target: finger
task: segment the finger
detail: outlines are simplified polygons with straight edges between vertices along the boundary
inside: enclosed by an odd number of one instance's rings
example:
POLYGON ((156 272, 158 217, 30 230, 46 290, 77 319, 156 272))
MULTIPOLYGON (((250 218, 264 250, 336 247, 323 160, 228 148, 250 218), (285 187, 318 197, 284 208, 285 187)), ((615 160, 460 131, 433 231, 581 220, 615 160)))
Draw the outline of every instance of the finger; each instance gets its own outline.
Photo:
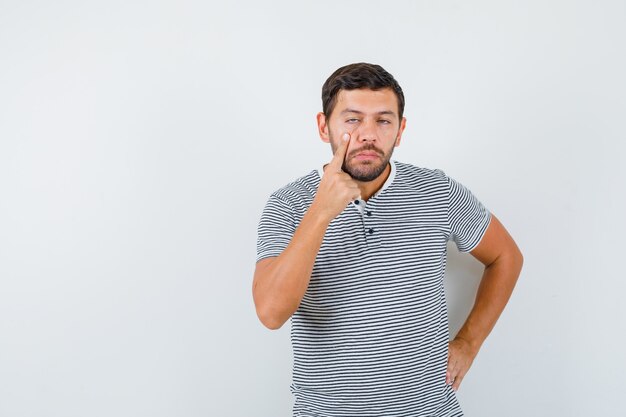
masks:
POLYGON ((446 374, 446 385, 453 385, 458 378, 459 378, 458 372, 454 370, 455 371, 448 371, 446 374))
POLYGON ((462 379, 462 372, 460 364, 458 361, 450 361, 446 372, 446 384, 449 385, 453 385, 459 378, 460 376, 462 379))
POLYGON ((447 385, 451 385, 454 379, 456 373, 455 370, 456 360, 449 354, 448 362, 447 366, 446 375, 446 383, 447 385))
POLYGON ((458 390, 463 379, 463 377, 459 375, 457 375, 454 380, 452 387, 453 390, 456 391, 458 390))
POLYGON ((348 173, 341 173, 342 177, 345 181, 345 185, 351 190, 352 190, 352 200, 362 200, 361 193, 361 191, 357 184, 348 173))
POLYGON ((329 164, 329 166, 332 170, 337 172, 341 170, 350 140, 350 135, 346 131, 342 136, 339 146, 336 150, 332 159, 329 164))

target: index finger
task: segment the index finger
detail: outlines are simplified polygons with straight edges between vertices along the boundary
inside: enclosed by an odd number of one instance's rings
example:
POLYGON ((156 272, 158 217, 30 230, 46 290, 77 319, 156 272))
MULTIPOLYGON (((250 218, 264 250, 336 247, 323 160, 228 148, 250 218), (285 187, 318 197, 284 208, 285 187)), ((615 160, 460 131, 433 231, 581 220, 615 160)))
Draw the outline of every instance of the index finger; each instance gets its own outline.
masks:
POLYGON ((340 171, 345 157, 350 140, 350 133, 344 132, 341 139, 339 147, 336 150, 332 159, 329 164, 330 168, 336 171, 340 171))

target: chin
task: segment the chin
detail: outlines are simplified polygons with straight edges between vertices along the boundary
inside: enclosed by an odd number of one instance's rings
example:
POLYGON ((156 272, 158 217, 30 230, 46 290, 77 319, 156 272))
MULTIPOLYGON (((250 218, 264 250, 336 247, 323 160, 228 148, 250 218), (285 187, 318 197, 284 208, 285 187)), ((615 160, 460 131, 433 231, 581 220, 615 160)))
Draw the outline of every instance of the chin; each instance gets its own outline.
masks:
POLYGON ((350 175, 354 180, 362 182, 367 182, 372 181, 379 177, 384 171, 388 162, 386 162, 379 165, 375 165, 368 163, 359 164, 359 166, 350 166, 344 167, 344 171, 350 175))

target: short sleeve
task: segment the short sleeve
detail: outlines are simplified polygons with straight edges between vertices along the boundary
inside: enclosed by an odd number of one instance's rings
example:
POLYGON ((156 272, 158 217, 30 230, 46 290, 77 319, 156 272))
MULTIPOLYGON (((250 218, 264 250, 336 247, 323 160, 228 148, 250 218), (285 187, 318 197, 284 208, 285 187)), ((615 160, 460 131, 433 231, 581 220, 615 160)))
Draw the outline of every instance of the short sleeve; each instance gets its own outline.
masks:
POLYGON ((450 239, 454 241, 461 252, 469 252, 475 248, 481 240, 489 225, 491 218, 491 214, 485 207, 471 192, 471 191, 458 182, 447 176, 449 183, 449 193, 448 216, 451 233, 450 239))
POLYGON ((258 227, 257 252, 257 262, 265 258, 279 256, 287 246, 291 240, 296 228, 295 224, 293 211, 288 203, 282 200, 275 195, 271 195, 263 211, 258 227))

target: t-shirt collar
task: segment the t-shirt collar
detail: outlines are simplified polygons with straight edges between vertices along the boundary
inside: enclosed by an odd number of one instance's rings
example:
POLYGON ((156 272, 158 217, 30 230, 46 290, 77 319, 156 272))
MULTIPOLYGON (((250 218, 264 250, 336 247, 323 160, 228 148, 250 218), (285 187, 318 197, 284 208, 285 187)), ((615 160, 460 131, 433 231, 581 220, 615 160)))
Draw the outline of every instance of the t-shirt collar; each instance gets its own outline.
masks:
MULTIPOLYGON (((391 168, 391 170, 388 177, 385 182, 382 186, 372 197, 378 196, 380 194, 392 183, 395 178, 396 172, 396 166, 395 161, 391 160, 389 161, 391 168)), ((323 164, 321 167, 317 169, 318 174, 320 179, 321 179, 324 173, 323 164)))

